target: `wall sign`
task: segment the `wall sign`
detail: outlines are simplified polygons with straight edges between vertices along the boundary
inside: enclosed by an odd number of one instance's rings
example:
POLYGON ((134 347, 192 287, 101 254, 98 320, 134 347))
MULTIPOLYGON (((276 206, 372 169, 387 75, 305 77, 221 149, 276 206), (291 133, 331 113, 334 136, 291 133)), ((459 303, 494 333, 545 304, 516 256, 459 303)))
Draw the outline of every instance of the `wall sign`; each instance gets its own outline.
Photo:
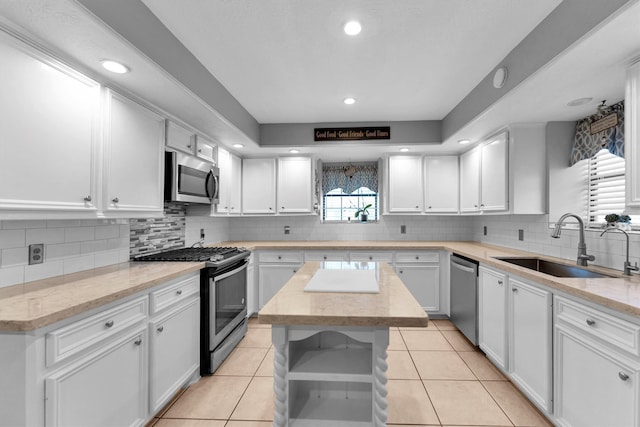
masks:
POLYGON ((350 127, 348 128, 314 128, 314 141, 342 141, 365 140, 390 140, 390 127, 350 127))
POLYGON ((617 113, 613 113, 608 115, 590 124, 590 131, 591 135, 596 134, 613 127, 617 126, 618 122, 617 117, 617 113))

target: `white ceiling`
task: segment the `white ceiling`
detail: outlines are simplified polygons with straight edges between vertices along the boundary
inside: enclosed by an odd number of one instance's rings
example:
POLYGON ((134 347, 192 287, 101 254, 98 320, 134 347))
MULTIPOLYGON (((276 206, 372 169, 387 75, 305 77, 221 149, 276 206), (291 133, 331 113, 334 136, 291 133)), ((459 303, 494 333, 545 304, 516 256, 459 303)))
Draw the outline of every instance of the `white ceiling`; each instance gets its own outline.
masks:
POLYGON ((441 120, 529 33, 559 4, 561 0, 446 0, 350 0, 299 1, 295 0, 180 0, 142 0, 168 28, 260 123, 293 123, 379 121, 441 120), (347 36, 341 28, 349 19, 357 19, 364 26, 360 36, 347 36), (346 97, 356 97, 356 105, 346 106, 341 102, 346 97))

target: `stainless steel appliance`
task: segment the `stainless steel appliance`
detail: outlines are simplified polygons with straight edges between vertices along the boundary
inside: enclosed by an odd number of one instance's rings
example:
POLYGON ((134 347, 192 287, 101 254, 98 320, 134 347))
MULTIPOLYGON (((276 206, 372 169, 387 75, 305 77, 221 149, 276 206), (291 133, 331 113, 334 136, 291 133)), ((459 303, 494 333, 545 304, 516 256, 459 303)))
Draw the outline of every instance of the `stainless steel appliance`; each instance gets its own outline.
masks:
POLYGON ((478 262, 454 253, 450 258, 450 319, 458 328, 474 345, 478 345, 478 262))
POLYGON ((207 204, 217 204, 219 200, 219 169, 213 164, 196 157, 176 152, 167 151, 165 154, 165 201, 174 201, 207 204))
POLYGON ((200 288, 201 304, 200 329, 200 375, 210 375, 216 370, 246 333, 247 329, 247 308, 246 304, 247 282, 247 274, 246 270, 250 251, 242 248, 205 247, 203 248, 187 248, 168 251, 136 258, 134 261, 181 261, 185 262, 202 261, 206 262, 206 268, 201 270, 201 284, 200 288))

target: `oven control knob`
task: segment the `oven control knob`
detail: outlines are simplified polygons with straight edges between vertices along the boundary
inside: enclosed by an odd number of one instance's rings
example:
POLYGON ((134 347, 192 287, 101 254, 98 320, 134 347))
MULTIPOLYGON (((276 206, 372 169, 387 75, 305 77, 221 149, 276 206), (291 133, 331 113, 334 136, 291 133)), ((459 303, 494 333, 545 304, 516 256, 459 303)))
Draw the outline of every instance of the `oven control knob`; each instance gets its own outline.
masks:
POLYGON ((210 261, 214 262, 223 260, 224 258, 224 256, 219 254, 215 254, 217 255, 213 255, 210 257, 210 261))

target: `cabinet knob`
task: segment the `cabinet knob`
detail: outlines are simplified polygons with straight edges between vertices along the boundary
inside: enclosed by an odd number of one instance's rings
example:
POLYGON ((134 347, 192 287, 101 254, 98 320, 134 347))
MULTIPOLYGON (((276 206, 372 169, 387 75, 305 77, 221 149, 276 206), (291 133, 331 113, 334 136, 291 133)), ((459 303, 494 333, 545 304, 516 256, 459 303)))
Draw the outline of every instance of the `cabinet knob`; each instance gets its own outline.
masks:
POLYGON ((284 210, 286 208, 283 206, 280 208, 284 210))
POLYGON ((135 345, 140 346, 142 343, 142 338, 138 338, 134 343, 135 345))
POLYGON ((476 204, 474 204, 474 207, 476 208, 479 206, 476 204))
POLYGON ((369 260, 372 260, 374 258, 371 256, 369 256, 369 260))
POLYGON ((91 195, 87 195, 89 196, 84 197, 84 201, 87 202, 91 202, 92 200, 92 199, 91 195))
POLYGON ((482 204, 479 206, 483 207, 486 205, 482 204))
POLYGON ((501 287, 503 285, 503 281, 502 280, 498 280, 497 284, 498 283, 501 287))
POLYGON ((112 202, 115 203, 119 203, 119 199, 120 198, 116 197, 112 199, 112 202))
POLYGON ((326 260, 327 258, 327 256, 323 256, 323 259, 326 260))
POLYGON ((402 274, 403 274, 403 270, 399 270, 399 273, 402 274))
POLYGON ((629 375, 621 371, 618 374, 619 378, 623 381, 627 381, 629 379, 629 375))
POLYGON ((270 210, 273 210, 273 208, 271 207, 267 208, 270 210))
POLYGON ((157 332, 159 333, 162 333, 164 329, 164 326, 160 326, 157 328, 157 332))
POLYGON ((113 327, 114 323, 114 321, 112 320, 110 320, 106 322, 105 325, 106 328, 110 328, 113 327))
POLYGON ((228 209, 228 206, 225 206, 224 209, 228 209))
POLYGON ((586 322, 588 326, 594 326, 596 322, 594 321, 596 320, 590 319, 586 319, 586 322))
POLYGON ((278 259, 280 260, 283 258, 280 256, 278 256, 278 259))
POLYGON ((186 148, 191 149, 192 147, 192 145, 190 144, 186 146, 188 147, 186 148))
POLYGON ((518 290, 518 289, 514 287, 513 289, 512 287, 512 292, 516 293, 518 290))
POLYGON ((415 208, 418 209, 419 209, 419 205, 416 205, 415 208))
POLYGON ((293 273, 296 273, 298 271, 295 269, 294 268, 293 273))
POLYGON ((199 151, 201 154, 202 150, 203 149, 198 149, 198 153, 199 151))
POLYGON ((177 290, 176 293, 177 295, 181 295, 183 291, 180 289, 181 290, 177 290))
POLYGON ((419 256, 416 256, 415 259, 418 260, 419 260, 419 256))
POLYGON ((432 209, 432 206, 428 206, 428 209, 432 209))

